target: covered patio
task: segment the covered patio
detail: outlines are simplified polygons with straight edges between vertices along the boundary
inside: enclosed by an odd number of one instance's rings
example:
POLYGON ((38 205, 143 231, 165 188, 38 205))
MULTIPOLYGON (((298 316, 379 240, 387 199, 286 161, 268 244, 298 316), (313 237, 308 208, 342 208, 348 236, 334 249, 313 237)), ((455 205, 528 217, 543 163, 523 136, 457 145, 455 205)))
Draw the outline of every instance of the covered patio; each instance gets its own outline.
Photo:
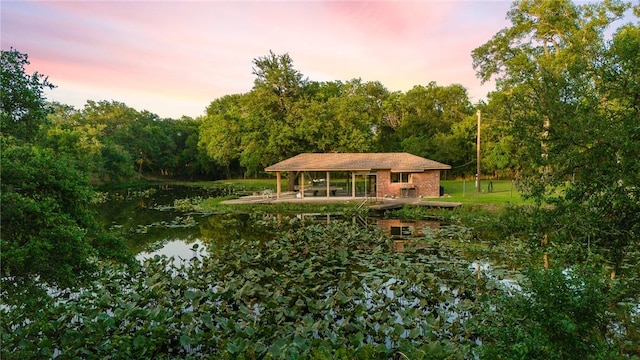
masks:
POLYGON ((307 197, 367 197, 380 198, 387 197, 398 198, 439 197, 439 187, 440 171, 450 169, 449 165, 444 164, 407 153, 303 153, 275 164, 266 168, 265 171, 276 173, 276 200, 282 196, 282 172, 294 172, 298 174, 295 189, 297 199, 303 199, 307 197))

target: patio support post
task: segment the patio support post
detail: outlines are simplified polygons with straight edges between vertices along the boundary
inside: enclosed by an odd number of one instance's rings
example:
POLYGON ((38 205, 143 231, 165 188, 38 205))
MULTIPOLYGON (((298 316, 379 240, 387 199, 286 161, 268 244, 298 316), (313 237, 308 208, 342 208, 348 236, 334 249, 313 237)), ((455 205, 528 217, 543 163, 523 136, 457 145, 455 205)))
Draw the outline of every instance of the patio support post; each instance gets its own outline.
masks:
POLYGON ((276 172, 276 199, 280 199, 281 191, 281 172, 277 171, 279 172, 276 172))
POLYGON ((328 199, 330 196, 330 172, 328 171, 326 171, 326 190, 327 192, 326 195, 328 199))
POLYGON ((363 175, 364 181, 364 197, 368 197, 367 188, 368 179, 368 175, 364 174, 366 175, 363 175))
POLYGON ((354 170, 352 173, 352 197, 356 198, 356 174, 354 170))
POLYGON ((304 185, 305 181, 304 176, 304 171, 301 172, 301 177, 299 189, 301 196, 301 198, 304 198, 304 185))

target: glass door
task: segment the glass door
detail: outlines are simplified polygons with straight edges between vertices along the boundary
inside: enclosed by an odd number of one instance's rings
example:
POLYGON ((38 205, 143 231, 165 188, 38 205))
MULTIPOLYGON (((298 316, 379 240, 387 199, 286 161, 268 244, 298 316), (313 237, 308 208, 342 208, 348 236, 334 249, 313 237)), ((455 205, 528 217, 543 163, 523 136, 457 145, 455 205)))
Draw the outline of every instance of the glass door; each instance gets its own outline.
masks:
POLYGON ((367 196, 370 197, 377 197, 377 177, 375 173, 371 173, 367 175, 367 196))

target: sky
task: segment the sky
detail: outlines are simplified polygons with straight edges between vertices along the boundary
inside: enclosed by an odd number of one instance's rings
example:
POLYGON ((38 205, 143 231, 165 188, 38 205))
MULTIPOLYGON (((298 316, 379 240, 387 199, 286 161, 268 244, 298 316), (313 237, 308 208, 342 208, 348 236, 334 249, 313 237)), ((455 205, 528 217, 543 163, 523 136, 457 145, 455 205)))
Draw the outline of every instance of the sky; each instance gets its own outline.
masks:
POLYGON ((88 100, 118 101, 138 110, 147 110, 164 118, 196 117, 202 115, 211 101, 226 95, 250 92, 253 86, 252 61, 273 52, 278 55, 289 53, 295 68, 311 81, 346 81, 357 78, 367 81, 380 81, 388 90, 406 92, 416 85, 426 85, 433 81, 442 86, 460 84, 466 87, 473 103, 483 100, 494 87, 493 83, 481 84, 472 67, 471 52, 509 24, 505 16, 511 5, 509 1, 143 1, 26 1, 0 0, 1 27, 0 39, 2 50, 13 48, 28 55, 31 63, 27 69, 29 73, 36 71, 47 76, 57 88, 46 92, 47 100, 56 101, 82 109, 88 100))

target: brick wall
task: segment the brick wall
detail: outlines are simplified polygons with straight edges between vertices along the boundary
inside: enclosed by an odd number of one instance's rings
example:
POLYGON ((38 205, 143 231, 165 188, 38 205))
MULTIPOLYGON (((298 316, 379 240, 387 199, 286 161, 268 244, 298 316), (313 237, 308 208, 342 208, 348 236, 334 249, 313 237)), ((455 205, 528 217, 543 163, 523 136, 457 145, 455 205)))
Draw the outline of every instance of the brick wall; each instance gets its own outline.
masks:
POLYGON ((440 170, 428 170, 422 173, 417 173, 412 175, 412 183, 416 186, 417 190, 417 196, 428 197, 439 197, 440 175, 440 170))
POLYGON ((409 193, 417 197, 439 197, 440 175, 440 170, 428 170, 422 173, 415 173, 411 174, 410 183, 391 183, 391 172, 387 170, 388 171, 377 171, 377 193, 378 197, 394 197, 398 198, 408 194, 409 193), (404 190, 404 195, 402 190, 407 188, 413 188, 416 190, 404 190))
POLYGON ((394 192, 391 186, 391 178, 390 171, 380 171, 380 170, 376 172, 376 180, 377 182, 376 187, 377 197, 391 197, 395 196, 397 197, 400 195, 394 195, 394 192))

